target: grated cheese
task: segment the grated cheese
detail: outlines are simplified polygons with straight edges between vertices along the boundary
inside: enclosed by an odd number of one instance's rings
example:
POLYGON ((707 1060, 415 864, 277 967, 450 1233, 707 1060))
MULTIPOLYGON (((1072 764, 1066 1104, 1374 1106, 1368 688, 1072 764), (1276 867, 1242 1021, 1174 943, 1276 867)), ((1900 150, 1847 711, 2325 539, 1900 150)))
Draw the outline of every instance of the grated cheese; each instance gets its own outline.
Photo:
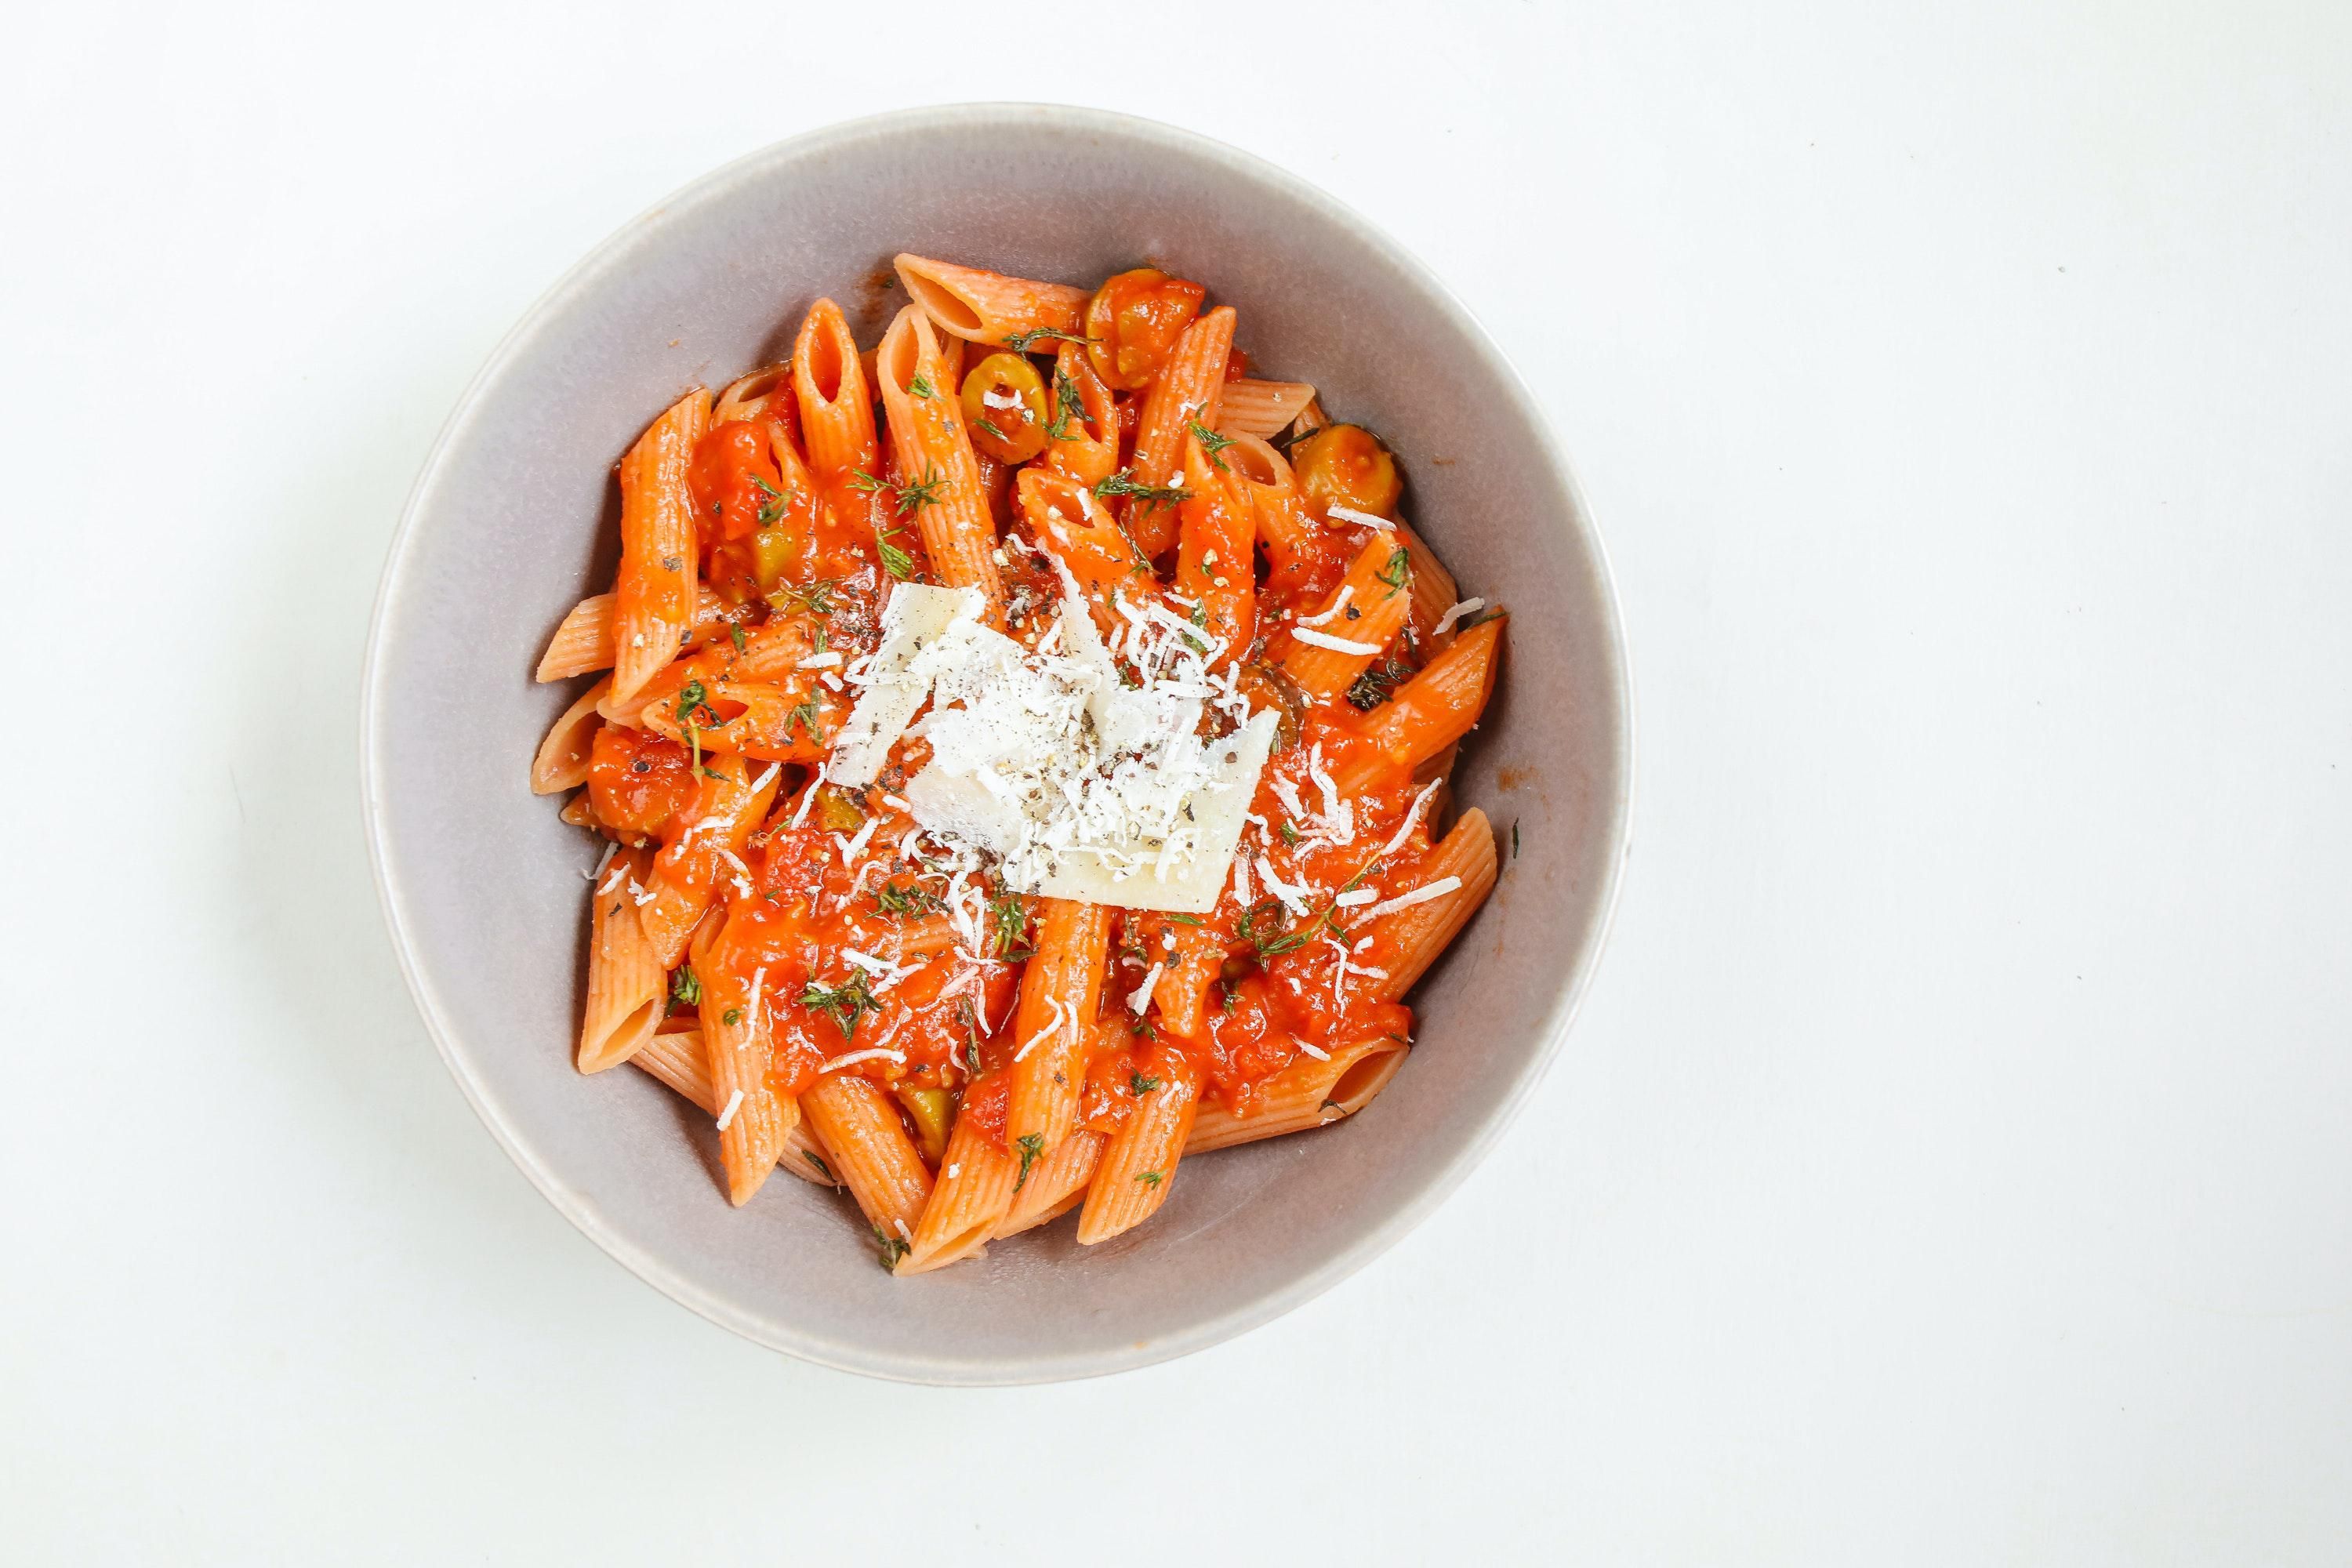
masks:
POLYGON ((903 1065, 907 1058, 903 1052, 885 1047, 869 1047, 835 1058, 824 1062, 819 1068, 820 1074, 835 1072, 844 1068, 869 1060, 885 1059, 903 1065))
POLYGON ((1156 961, 1148 971, 1140 985, 1129 996, 1128 1005, 1130 1012, 1139 1016, 1143 1014, 1149 1003, 1157 982, 1163 971, 1164 965, 1156 961))
POLYGON ((1462 884, 1460 876, 1450 875, 1381 903, 1367 910, 1362 918, 1368 921, 1428 901, 1457 889, 1462 884))
POLYGON ((1344 654, 1370 656, 1380 652, 1379 645, 1363 643, 1326 634, 1307 626, 1302 623, 1293 635, 1299 641, 1312 646, 1344 654))
MULTIPOLYGON (((906 806, 933 837, 949 837, 996 857, 1006 886, 1017 891, 1128 907, 1204 913, 1213 908, 1274 736, 1275 714, 1253 714, 1232 673, 1211 668, 1223 645, 1153 597, 1115 599, 1124 647, 1141 685, 1127 685, 1072 574, 1049 554, 1064 582, 1059 617, 1034 650, 979 622, 976 594, 958 604, 935 635, 865 689, 856 711, 892 722, 867 730, 858 742, 873 754, 870 772, 827 765, 830 777, 867 783, 926 696, 932 705, 919 727, 932 757, 905 788, 906 806), (1230 732, 1209 733, 1213 710, 1230 732)), ((909 625, 919 604, 898 615, 898 599, 919 585, 900 584, 884 616, 909 625)))
POLYGON ((717 1121, 718 1130, 723 1132, 728 1129, 745 1098, 744 1090, 739 1089, 733 1091, 729 1101, 717 1121))
POLYGON ((1432 629, 1432 637, 1442 635, 1453 628, 1460 618, 1485 607, 1484 598, 1475 597, 1454 603, 1443 615, 1432 629))
POLYGON ((1329 605, 1321 611, 1312 616, 1299 616, 1297 625, 1303 626, 1320 626, 1329 622, 1341 612, 1352 595, 1353 585, 1343 584, 1329 605))
POLYGON ((1330 518, 1386 531, 1394 530, 1397 525, 1393 521, 1338 504, 1327 506, 1327 515, 1330 518))

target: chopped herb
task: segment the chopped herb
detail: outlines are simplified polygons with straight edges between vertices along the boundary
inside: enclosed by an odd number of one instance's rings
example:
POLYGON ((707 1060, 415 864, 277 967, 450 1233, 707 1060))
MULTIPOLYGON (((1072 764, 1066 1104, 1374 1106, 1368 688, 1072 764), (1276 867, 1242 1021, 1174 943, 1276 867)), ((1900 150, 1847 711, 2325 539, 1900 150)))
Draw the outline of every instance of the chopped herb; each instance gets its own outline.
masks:
POLYGON ((803 1150, 803 1154, 807 1163, 830 1181, 836 1179, 824 1161, 815 1152, 803 1150))
POLYGON ((811 980, 799 999, 800 1005, 808 1010, 831 1015, 846 1041, 854 1042, 856 1026, 865 1012, 878 1011, 880 1005, 870 990, 866 976, 861 972, 836 987, 827 988, 811 980))
POLYGON ((676 709, 677 721, 682 725, 688 725, 698 709, 707 710, 709 697, 705 688, 698 679, 688 680, 680 691, 676 709))
POLYGON ((1407 584, 1410 574, 1409 552, 1400 546, 1393 551, 1386 565, 1377 575, 1379 580, 1389 584, 1389 593, 1383 597, 1391 597, 1407 584))
POLYGON ((919 374, 909 379, 908 391, 915 396, 929 400, 934 395, 932 386, 925 377, 919 374))
POLYGON ((1180 485, 1152 486, 1143 484, 1135 479, 1130 468, 1118 470, 1094 485, 1091 492, 1098 499, 1131 497, 1150 506, 1160 506, 1190 500, 1192 493, 1180 485))
POLYGON ((1016 353, 1032 353, 1034 344, 1052 340, 1060 340, 1086 345, 1097 344, 1101 341, 1096 338, 1047 328, 1038 328, 1028 331, 1007 334, 1003 340, 1004 344, 1016 353))
POLYGON ((898 486, 897 495, 897 510, 901 518, 913 516, 928 506, 938 504, 944 500, 942 493, 948 478, 933 464, 927 464, 923 479, 898 486))
POLYGON ((740 624, 730 626, 729 634, 730 641, 736 652, 740 655, 745 651, 746 644, 746 636, 743 628, 740 624))
POLYGON ((877 521, 875 527, 875 540, 878 557, 884 568, 894 579, 906 580, 912 574, 913 558, 904 548, 893 542, 892 534, 877 521))
POLYGON ((1345 1112, 1345 1108, 1338 1102, 1328 1099, 1325 1099, 1320 1102, 1319 1110, 1345 1112))
POLYGON ((743 1016, 743 1010, 739 1007, 730 1007, 722 1014, 722 1024, 730 1027, 740 1025, 743 1016))
POLYGON ((909 1244, 905 1240, 890 1236, 877 1226, 873 1230, 878 1246, 882 1265, 886 1269, 894 1271, 898 1263, 910 1249, 909 1244))
POLYGON ((964 1059, 969 1075, 976 1077, 982 1071, 977 1028, 977 1015, 969 1000, 958 1000, 957 1016, 965 1028, 966 1036, 964 1059))
POLYGON ((1016 1194, 1024 1186, 1033 1164, 1044 1153, 1042 1134, 1031 1133, 1019 1138, 1014 1142, 1020 1152, 1020 1166, 1015 1188, 1016 1194))
POLYGON ((1276 899, 1265 899, 1241 916, 1235 926, 1235 936, 1253 944, 1262 961, 1295 952, 1315 939, 1328 918, 1308 919, 1294 926, 1290 923, 1286 907, 1276 899))
POLYGON ((725 783, 732 782, 728 775, 707 764, 703 764, 698 769, 701 775, 725 783))
POLYGON ((1362 866, 1339 890, 1343 892, 1349 892, 1354 890, 1362 883, 1366 877, 1380 867, 1381 861, 1377 856, 1362 866))
POLYGON ((833 612, 832 593, 839 584, 839 579, 823 578, 803 585, 781 585, 768 594, 769 603, 779 611, 794 603, 818 616, 829 615, 833 612))
POLYGON ((1021 960, 1032 955, 1024 945, 1030 912, 1020 894, 1006 891, 991 900, 989 909, 994 956, 1003 960, 1021 960))
POLYGON ((1204 923, 1200 916, 1179 913, 1167 913, 1162 917, 1169 921, 1197 927, 1204 923))
POLYGON ((682 965, 673 978, 672 999, 681 1005, 688 1007, 698 1006, 702 998, 702 988, 698 977, 690 965, 682 965))
POLYGON ((1229 983, 1223 982, 1221 978, 1220 986, 1222 994, 1221 1011, 1229 1016, 1234 1011, 1238 1000, 1238 994, 1229 983))
POLYGON ((924 915, 940 907, 942 901, 939 894, 919 886, 885 882, 877 888, 873 896, 877 912, 893 915, 901 919, 924 915))
POLYGON ((783 729, 783 737, 788 742, 795 726, 803 727, 812 741, 822 744, 824 737, 817 722, 818 705, 813 698, 796 705, 788 712, 783 729))
POLYGON ((991 436, 1000 441, 1010 441, 1003 430, 990 419, 983 417, 975 421, 973 427, 991 436))
POLYGON ((1055 376, 1055 395, 1057 412, 1047 430, 1048 440, 1057 441, 1065 438, 1069 423, 1074 418, 1084 419, 1084 404, 1074 383, 1066 374, 1057 371, 1055 376))
POLYGON ((1161 1079, 1156 1076, 1148 1076, 1139 1072, 1131 1072, 1129 1087, 1132 1094, 1139 1098, 1160 1086, 1161 1079))
POLYGON ((1512 826, 1511 835, 1512 858, 1515 861, 1519 856, 1520 847, 1518 822, 1515 820, 1512 826))
POLYGON ((1188 417, 1187 424, 1192 434, 1202 444, 1204 455, 1221 470, 1230 471, 1226 463, 1220 455, 1223 449, 1234 444, 1234 438, 1223 437, 1206 428, 1196 419, 1188 417))
POLYGON ((1137 1173, 1134 1179, 1154 1188, 1160 1186, 1164 1179, 1161 1172, 1155 1170, 1148 1170, 1137 1173))
POLYGON ((1278 831, 1286 845, 1296 846, 1300 840, 1301 835, 1291 821, 1286 819, 1278 825, 1278 831))
POLYGON ((1130 1013, 1126 1021, 1131 1036, 1151 1041, 1157 1041, 1157 1028, 1147 1016, 1130 1013))
POLYGON ((935 464, 927 464, 925 474, 920 479, 894 485, 861 468, 853 471, 851 482, 855 489, 868 494, 888 491, 894 496, 897 514, 902 519, 913 515, 925 507, 940 502, 947 478, 935 464))
POLYGON ((752 479, 766 498, 756 514, 758 525, 763 528, 772 526, 782 518, 793 503, 795 492, 789 489, 781 490, 768 483, 765 479, 755 475, 752 479))
POLYGON ((1198 628, 1205 628, 1208 622, 1208 609, 1205 597, 1195 605, 1189 618, 1192 626, 1198 628))
POLYGON ((1508 613, 1498 606, 1480 610, 1464 617, 1456 623, 1454 629, 1458 633, 1505 616, 1508 613))
POLYGON ((1399 654, 1391 653, 1382 662, 1367 668, 1348 689, 1347 700, 1360 711, 1370 711, 1385 701, 1395 686, 1411 676, 1412 671, 1399 654))

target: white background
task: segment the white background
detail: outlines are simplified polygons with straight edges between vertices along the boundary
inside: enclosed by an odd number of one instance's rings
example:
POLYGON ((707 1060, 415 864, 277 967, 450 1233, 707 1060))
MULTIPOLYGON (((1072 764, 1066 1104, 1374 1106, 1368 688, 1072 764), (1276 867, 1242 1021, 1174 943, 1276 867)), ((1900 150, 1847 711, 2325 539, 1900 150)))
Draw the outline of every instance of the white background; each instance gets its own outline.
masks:
POLYGON ((0 1554, 12 1562, 935 1561, 2342 1563, 2352 1535, 2352 22, 2340 5, 1549 5, 1197 7, 1117 21, 1105 7, 744 6, 688 15, 571 0, 549 6, 21 7, 0 60, 0 649, 8 676, 0 1115, 0 1554), (1613 555, 1635 660, 1642 752, 1631 875, 1611 953, 1564 1055, 1498 1154, 1415 1237, 1287 1320, 1183 1362, 1092 1384, 982 1394, 889 1386, 793 1363, 730 1338, 643 1287, 565 1226, 479 1129, 426 1041, 388 957, 356 824, 355 697, 366 614, 399 503, 444 414, 499 334, 583 250, 679 184, 775 138, 899 104, 1065 96, 1190 125, 1296 169, 1367 213, 1448 277, 1532 376, 1574 456, 1613 555))

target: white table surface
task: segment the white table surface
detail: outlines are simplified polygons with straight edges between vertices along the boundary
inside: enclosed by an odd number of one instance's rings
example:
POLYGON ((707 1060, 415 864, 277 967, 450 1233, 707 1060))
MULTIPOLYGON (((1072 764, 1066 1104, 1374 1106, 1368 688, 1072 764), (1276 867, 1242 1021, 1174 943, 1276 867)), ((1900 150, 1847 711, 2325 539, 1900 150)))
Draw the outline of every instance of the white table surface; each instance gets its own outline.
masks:
POLYGON ((1434 31, 1384 5, 1339 24, 1266 5, 1204 5, 1162 24, 1023 37, 1045 13, 955 6, 720 8, 698 24, 583 0, 540 6, 22 8, 0 53, 0 647, 16 697, 0 775, 7 853, 0 1153, 0 1556, 13 1562, 1170 1562, 2342 1563, 2352 1551, 2352 23, 2343 6, 2109 5, 1461 5, 1434 31), (1185 123, 1297 170, 1370 215, 1447 276, 1537 380, 1612 547, 1635 659, 1642 752, 1632 873, 1610 955, 1566 1051, 1502 1150, 1413 1237, 1287 1320, 1176 1364, 1078 1385, 976 1394, 889 1386, 797 1364, 730 1338, 638 1283, 558 1218, 479 1128, 428 1045, 388 955, 357 827, 355 696, 366 616, 395 513, 443 415, 499 335, 584 248, 677 185, 772 139, 887 106, 1060 96, 1185 123))

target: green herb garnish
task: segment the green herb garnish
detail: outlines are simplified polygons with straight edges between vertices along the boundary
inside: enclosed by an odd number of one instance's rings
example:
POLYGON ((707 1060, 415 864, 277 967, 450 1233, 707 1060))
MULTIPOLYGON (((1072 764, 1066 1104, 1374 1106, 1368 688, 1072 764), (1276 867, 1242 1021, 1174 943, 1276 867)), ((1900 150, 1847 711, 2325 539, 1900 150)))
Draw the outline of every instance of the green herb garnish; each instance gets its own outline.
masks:
POLYGON ((810 1011, 831 1015, 846 1041, 854 1042, 856 1026, 865 1012, 878 1011, 880 1005, 869 988, 868 980, 861 972, 835 987, 826 988, 811 980, 799 999, 800 1005, 810 1011))
POLYGON ((1162 1079, 1155 1076, 1148 1076, 1139 1072, 1130 1072, 1130 1092, 1139 1098, 1159 1087, 1162 1079))
POLYGON ((1137 1173, 1134 1179, 1154 1188, 1161 1184, 1163 1178, 1162 1173, 1156 1170, 1149 1170, 1137 1173))
POLYGON ((1389 592, 1384 597, 1391 597, 1407 584, 1410 574, 1409 552, 1401 547, 1393 551, 1386 565, 1377 575, 1379 580, 1389 584, 1389 592))
POLYGON ((1119 469, 1093 486, 1092 492, 1098 500, 1123 497, 1134 498, 1148 506, 1160 506, 1191 500, 1192 492, 1179 485, 1157 486, 1145 485, 1136 480, 1131 468, 1119 469))
POLYGON ((1004 345, 1018 353, 1032 353, 1034 344, 1043 342, 1057 340, 1087 345, 1097 344, 1100 340, 1093 337, 1072 333, 1049 328, 1037 328, 1028 331, 1007 334, 1003 340, 1004 345))
POLYGON ((1057 412, 1047 431, 1049 440, 1058 441, 1065 437, 1069 423, 1074 418, 1083 419, 1085 411, 1082 399, 1074 382, 1066 374, 1057 370, 1055 375, 1055 397, 1057 412))
POLYGON ((1221 470, 1230 471, 1228 466, 1220 455, 1223 449, 1234 444, 1234 438, 1223 437, 1208 429, 1196 419, 1188 417, 1187 424, 1193 436, 1201 442, 1205 457, 1221 470))
POLYGON ((702 998, 702 988, 699 981, 690 965, 682 965, 672 979, 671 998, 681 1006, 691 1007, 698 1006, 702 998))
POLYGON ((1032 1133, 1019 1138, 1015 1142, 1020 1152, 1020 1166, 1015 1188, 1016 1194, 1024 1186, 1033 1164, 1044 1153, 1042 1134, 1032 1133))

